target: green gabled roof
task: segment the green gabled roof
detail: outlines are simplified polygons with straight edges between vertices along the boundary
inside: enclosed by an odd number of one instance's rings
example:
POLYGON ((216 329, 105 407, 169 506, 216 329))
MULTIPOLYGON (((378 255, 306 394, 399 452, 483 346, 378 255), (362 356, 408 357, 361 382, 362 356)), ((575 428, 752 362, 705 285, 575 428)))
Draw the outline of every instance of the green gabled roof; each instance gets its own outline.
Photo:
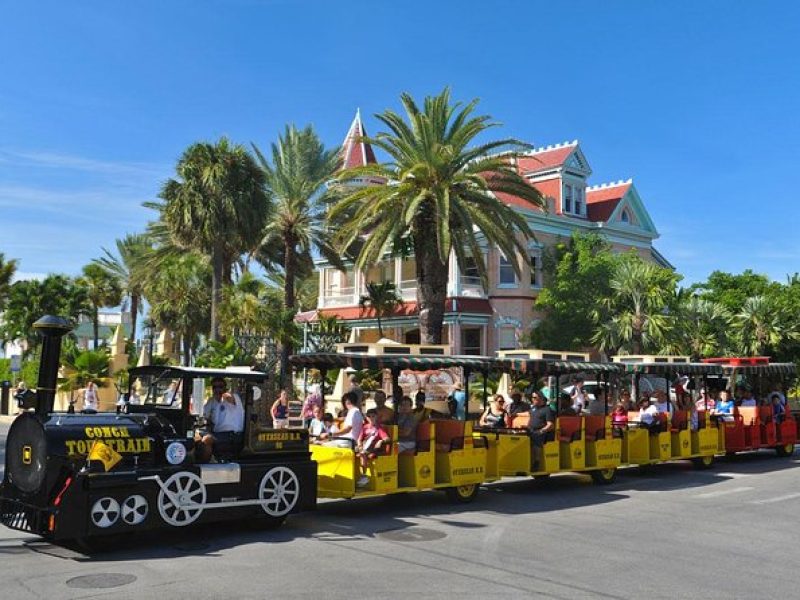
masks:
POLYGON ((668 374, 693 375, 719 375, 723 374, 723 370, 721 366, 716 364, 700 363, 616 363, 624 366, 625 372, 630 373, 649 374, 664 375, 668 374))

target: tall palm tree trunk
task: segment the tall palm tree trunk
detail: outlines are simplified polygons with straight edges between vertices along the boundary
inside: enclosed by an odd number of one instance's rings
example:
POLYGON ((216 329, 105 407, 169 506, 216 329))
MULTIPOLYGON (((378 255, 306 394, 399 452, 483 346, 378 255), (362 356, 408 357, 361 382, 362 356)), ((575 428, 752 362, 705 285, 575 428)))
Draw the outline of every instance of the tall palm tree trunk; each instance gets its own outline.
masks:
POLYGON ((130 297, 131 323, 131 340, 136 340, 136 333, 138 310, 139 310, 140 296, 137 294, 131 294, 130 297))
POLYGON ((183 349, 183 362, 184 366, 190 366, 192 345, 192 339, 195 337, 187 332, 182 333, 182 339, 181 341, 183 349))
POLYGON ((210 339, 216 342, 219 338, 219 321, 218 312, 222 299, 222 285, 224 274, 224 263, 223 252, 221 248, 216 247, 212 254, 212 280, 211 311, 211 324, 210 339))
MULTIPOLYGON (((296 249, 296 241, 293 235, 286 235, 284 239, 284 267, 285 281, 284 304, 287 310, 293 310, 295 306, 296 249)), ((288 336, 284 336, 280 341, 281 350, 280 353, 280 368, 281 386, 288 390, 291 386, 289 384, 291 380, 289 376, 289 357, 293 351, 292 341, 288 336)))
MULTIPOLYGON (((416 274, 418 283, 417 294, 421 343, 427 344, 442 344, 443 321, 448 279, 448 270, 446 262, 441 260, 437 251, 435 238, 429 235, 424 236, 415 236, 414 243, 416 260, 416 274)), ((425 232, 430 232, 435 230, 432 223, 421 223, 416 231, 425 232)))
POLYGON ((99 309, 98 305, 94 304, 93 307, 93 312, 92 316, 93 320, 93 334, 94 344, 93 348, 95 351, 98 347, 99 339, 99 309))

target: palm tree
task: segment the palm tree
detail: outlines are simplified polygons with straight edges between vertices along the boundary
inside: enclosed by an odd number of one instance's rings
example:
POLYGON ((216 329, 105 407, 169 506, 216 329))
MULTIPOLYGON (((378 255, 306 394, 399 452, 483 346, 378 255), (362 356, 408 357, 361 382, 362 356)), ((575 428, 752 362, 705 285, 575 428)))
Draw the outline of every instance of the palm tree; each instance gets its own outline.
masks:
POLYGON ((131 317, 131 339, 135 338, 137 327, 137 319, 142 307, 141 302, 143 296, 144 284, 143 270, 145 262, 153 251, 152 241, 147 234, 128 234, 124 238, 116 240, 116 255, 112 254, 107 248, 102 248, 104 256, 93 261, 117 279, 118 284, 129 301, 129 306, 131 317))
POLYGON ((99 311, 100 307, 117 306, 122 300, 122 290, 116 277, 108 272, 105 268, 95 263, 91 263, 83 266, 82 275, 78 280, 78 284, 84 287, 91 307, 91 316, 93 324, 93 331, 94 349, 98 349, 99 337, 99 311))
POLYGON ((734 318, 734 323, 738 331, 740 346, 744 353, 752 355, 761 355, 766 352, 768 348, 774 348, 778 345, 787 337, 794 337, 795 335, 788 323, 787 315, 783 308, 773 296, 755 296, 746 299, 741 311, 734 318))
POLYGON ((150 303, 150 316, 156 325, 170 329, 181 337, 183 363, 189 366, 193 349, 200 333, 208 330, 211 300, 210 285, 211 274, 206 260, 193 253, 188 253, 183 256, 171 258, 163 262, 158 273, 148 278, 144 291, 150 303))
POLYGON ((721 304, 705 299, 693 294, 685 294, 682 289, 678 294, 677 303, 670 339, 665 349, 668 353, 687 354, 694 360, 720 353, 725 348, 729 346, 728 335, 731 324, 731 316, 721 304))
POLYGON ((594 318, 597 328, 592 340, 602 351, 623 352, 637 354, 654 350, 663 344, 672 322, 666 311, 667 300, 673 295, 678 276, 671 271, 646 262, 634 255, 629 255, 621 258, 610 281, 612 293, 604 302, 600 310, 595 311, 594 318))
POLYGON ((15 259, 6 260, 4 253, 0 253, 0 311, 4 310, 10 291, 13 279, 17 269, 17 260, 15 259))
MULTIPOLYGON (((334 266, 344 268, 340 256, 331 245, 325 219, 326 204, 324 200, 327 184, 337 167, 338 158, 336 150, 326 150, 312 127, 308 126, 301 130, 289 124, 276 143, 271 144, 271 161, 253 144, 253 148, 263 171, 268 192, 274 207, 259 247, 283 251, 280 260, 283 273, 284 291, 284 308, 293 312, 296 305, 296 282, 298 275, 298 265, 304 256, 307 260, 313 251, 317 251, 327 258, 334 266)), ((293 348, 290 337, 283 337, 281 341, 281 369, 284 373, 288 367, 288 358, 293 348)))
POLYGON ((59 388, 70 393, 70 402, 74 402, 73 394, 76 389, 84 388, 90 380, 100 388, 107 387, 111 381, 109 355, 105 348, 81 351, 74 347, 69 351, 64 351, 62 359, 63 369, 65 377, 61 382, 59 388))
POLYGON ((178 179, 170 179, 164 184, 160 196, 165 202, 158 206, 164 223, 176 245, 183 248, 194 250, 209 258, 212 267, 211 294, 211 339, 216 340, 219 336, 218 310, 223 282, 229 280, 232 263, 244 252, 255 246, 263 231, 270 206, 264 188, 264 176, 253 159, 241 145, 233 144, 224 136, 216 144, 196 143, 189 147, 180 158, 176 167, 178 179))
MULTIPOLYGON (((344 249, 363 241, 355 262, 356 268, 363 270, 381 259, 386 253, 399 254, 406 247, 411 247, 416 258, 417 296, 421 337, 425 343, 441 343, 448 276, 448 261, 452 250, 463 269, 471 256, 486 283, 486 269, 480 242, 484 240, 499 247, 505 256, 528 255, 523 239, 534 237, 523 215, 497 199, 495 193, 511 194, 535 207, 543 208, 545 204, 539 192, 519 175, 513 163, 514 153, 530 147, 516 140, 510 139, 475 144, 476 138, 495 125, 488 116, 473 116, 477 99, 464 106, 458 103, 451 104, 449 88, 440 95, 426 98, 422 111, 408 93, 401 96, 407 120, 390 110, 375 116, 390 130, 365 140, 388 154, 391 162, 344 170, 336 178, 343 184, 358 177, 373 176, 384 178, 389 184, 351 189, 330 211, 330 218, 344 221, 338 229, 338 240, 344 249)), ((518 261, 512 260, 515 268, 520 273, 518 261)))
POLYGON ((366 295, 361 296, 359 304, 362 310, 372 310, 376 316, 380 338, 384 338, 381 319, 382 316, 391 314, 394 310, 404 304, 403 300, 398 294, 397 288, 393 282, 386 281, 381 283, 375 282, 370 282, 366 284, 366 295))

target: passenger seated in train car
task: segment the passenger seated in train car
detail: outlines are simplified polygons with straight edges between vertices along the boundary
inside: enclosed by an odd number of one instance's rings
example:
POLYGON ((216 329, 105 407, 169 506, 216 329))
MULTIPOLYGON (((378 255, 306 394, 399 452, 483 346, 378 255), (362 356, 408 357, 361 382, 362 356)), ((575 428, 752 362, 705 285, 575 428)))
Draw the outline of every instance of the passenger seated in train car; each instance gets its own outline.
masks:
POLYGON ((768 396, 770 399, 770 403, 772 403, 771 397, 776 394, 779 398, 780 404, 785 407, 786 403, 786 395, 784 394, 783 387, 780 383, 777 383, 772 386, 772 390, 768 396))
POLYGON ((499 429, 507 426, 509 416, 505 409, 505 398, 500 394, 496 394, 480 417, 479 422, 480 427, 492 429, 499 429))
POLYGON ((769 396, 769 404, 772 408, 774 420, 778 424, 782 423, 785 417, 785 408, 781 401, 781 397, 779 393, 773 392, 769 396))
POLYGON ((694 432, 698 431, 699 427, 699 417, 697 408, 695 404, 691 399, 692 398, 688 394, 685 402, 686 408, 681 410, 688 410, 688 416, 689 426, 690 430, 694 432))
POLYGON ((620 393, 619 402, 623 404, 625 411, 633 411, 635 406, 632 398, 630 390, 624 388, 620 393))
POLYGON ((361 412, 357 396, 351 392, 346 392, 342 397, 345 415, 342 425, 337 430, 324 445, 329 446, 335 446, 347 448, 354 448, 363 428, 364 418, 361 412))
POLYGON ((656 390, 653 395, 654 401, 655 399, 654 405, 656 406, 657 412, 670 414, 674 411, 674 407, 672 403, 669 399, 666 392, 662 390, 656 390))
POLYGON ((617 437, 621 436, 621 431, 627 428, 628 420, 628 411, 625 404, 621 401, 615 404, 612 413, 612 427, 614 428, 614 432, 617 437))
POLYGON ((360 476, 357 481, 357 487, 365 487, 369 482, 366 472, 370 460, 376 458, 378 450, 381 450, 389 439, 389 436, 380 421, 376 409, 372 408, 367 411, 366 416, 367 421, 362 428, 357 441, 356 448, 356 452, 359 458, 360 472, 360 476))
POLYGON ((757 402, 750 387, 745 387, 742 393, 740 406, 745 407, 752 407, 757 406, 757 402))
POLYGON ((699 397, 695 404, 696 409, 701 412, 706 411, 711 411, 715 408, 716 400, 709 391, 705 389, 701 389, 699 393, 699 397))
POLYGON ((558 407, 557 414, 563 416, 578 416, 573 406, 572 401, 570 394, 566 393, 561 393, 559 397, 558 407))
POLYGON ((710 415, 717 421, 733 421, 734 417, 733 416, 734 402, 730 397, 728 390, 721 390, 719 393, 719 397, 715 404, 714 409, 710 411, 710 415))
POLYGON ((519 392, 514 391, 511 395, 511 402, 504 408, 511 419, 518 414, 529 412, 531 409, 531 405, 523 399, 523 395, 519 392))
POLYGON ((377 390, 374 394, 375 410, 376 408, 378 418, 383 426, 394 423, 394 410, 386 406, 387 397, 385 392, 382 390, 377 390))
POLYGON ((213 455, 225 455, 237 453, 243 444, 244 418, 244 409, 242 401, 238 394, 227 392, 227 384, 223 378, 214 378, 211 383, 212 395, 204 408, 203 414, 207 422, 208 433, 204 435, 198 448, 198 459, 202 462, 208 462, 213 455))
POLYGON ((658 408, 657 404, 653 403, 648 399, 642 399, 639 404, 639 425, 652 430, 659 425, 656 421, 656 415, 661 412, 658 408))
POLYGON ((413 412, 411 398, 407 396, 403 396, 398 405, 397 423, 398 427, 398 452, 412 451, 416 449, 416 430, 419 422, 413 412))
POLYGON ((594 398, 590 399, 585 412, 592 416, 601 416, 605 415, 607 410, 605 389, 598 387, 594 393, 594 398))
POLYGON ((530 433, 533 445, 539 447, 543 446, 546 441, 551 441, 555 439, 554 433, 556 416, 554 412, 546 403, 544 396, 538 390, 532 393, 533 406, 531 410, 530 426, 530 433))
POLYGON ((414 404, 415 404, 413 412, 417 423, 424 421, 429 420, 431 416, 434 416, 434 411, 425 407, 426 395, 424 391, 420 390, 415 394, 414 404))
POLYGON ((572 403, 572 407, 576 414, 581 414, 588 402, 587 396, 584 390, 584 379, 580 376, 575 376, 573 379, 573 386, 570 392, 572 403))
POLYGON ((315 404, 312 409, 312 418, 310 422, 308 430, 311 439, 311 443, 319 444, 330 436, 331 430, 333 423, 333 417, 329 412, 323 415, 321 406, 315 404))

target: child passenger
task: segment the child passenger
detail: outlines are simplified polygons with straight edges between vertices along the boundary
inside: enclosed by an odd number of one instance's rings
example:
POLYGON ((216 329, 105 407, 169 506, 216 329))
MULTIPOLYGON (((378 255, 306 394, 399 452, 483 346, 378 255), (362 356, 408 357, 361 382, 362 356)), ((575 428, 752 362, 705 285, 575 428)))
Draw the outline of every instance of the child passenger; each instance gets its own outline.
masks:
POLYGON ((356 452, 359 458, 360 470, 361 475, 357 481, 357 487, 365 487, 369 482, 369 478, 366 474, 369 461, 376 457, 376 451, 382 448, 385 444, 389 437, 379 420, 376 409, 372 408, 366 412, 367 422, 362 429, 356 445, 356 452))

